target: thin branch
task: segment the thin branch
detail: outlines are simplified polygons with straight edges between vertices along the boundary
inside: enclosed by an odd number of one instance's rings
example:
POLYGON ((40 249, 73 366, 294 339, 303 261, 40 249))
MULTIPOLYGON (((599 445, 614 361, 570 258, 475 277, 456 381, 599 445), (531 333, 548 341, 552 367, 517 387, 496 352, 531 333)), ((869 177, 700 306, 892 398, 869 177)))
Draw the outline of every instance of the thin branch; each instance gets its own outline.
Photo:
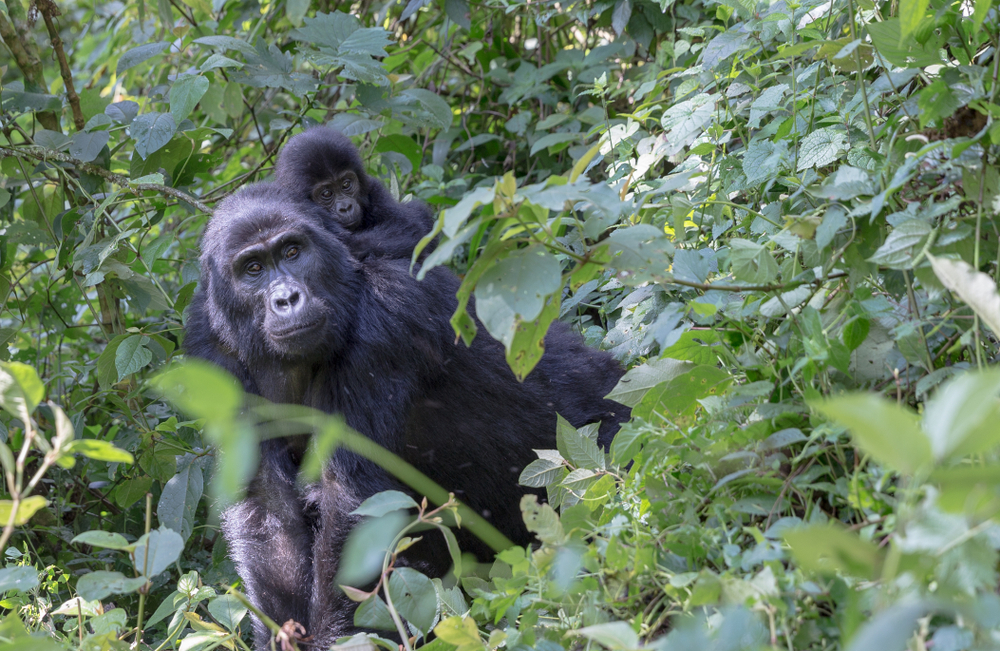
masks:
POLYGON ((64 45, 54 21, 54 17, 61 15, 61 12, 52 0, 37 0, 36 5, 43 17, 59 66, 77 131, 82 131, 85 127, 85 122, 80 103, 80 99, 75 89, 72 75, 64 49, 64 45))
POLYGON ((674 284, 701 290, 702 291, 712 291, 748 292, 750 291, 767 292, 792 289, 809 284, 817 284, 847 276, 847 272, 835 272, 823 278, 818 278, 811 281, 805 281, 763 285, 719 285, 682 280, 674 278, 657 278, 657 281, 663 284, 674 284))
POLYGON ((110 182, 128 189, 132 194, 139 196, 142 192, 149 191, 157 192, 169 196, 193 206, 207 215, 211 215, 213 211, 209 206, 197 198, 182 191, 165 185, 150 183, 135 183, 126 176, 112 172, 96 165, 88 163, 56 151, 39 148, 28 148, 0 146, 0 154, 19 158, 45 162, 55 161, 64 163, 68 163, 85 172, 96 175, 110 182))

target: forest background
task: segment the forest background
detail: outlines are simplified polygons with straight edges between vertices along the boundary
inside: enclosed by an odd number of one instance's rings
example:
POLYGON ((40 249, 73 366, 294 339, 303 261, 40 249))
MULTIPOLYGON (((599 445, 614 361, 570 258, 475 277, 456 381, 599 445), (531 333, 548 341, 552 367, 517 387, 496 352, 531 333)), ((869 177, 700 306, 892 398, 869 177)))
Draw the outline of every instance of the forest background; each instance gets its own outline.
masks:
MULTIPOLYGON (((254 427, 232 382, 207 368, 180 365, 185 309, 198 282, 198 239, 212 207, 242 184, 269 177, 278 148, 305 125, 324 123, 353 136, 373 172, 401 199, 417 198, 439 211, 439 240, 424 266, 448 265, 464 278, 461 297, 476 296, 485 333, 504 342, 513 373, 530 372, 548 324, 562 318, 631 370, 613 396, 634 414, 605 455, 584 430, 560 425, 557 450, 542 451, 520 480, 548 490, 548 504, 523 504, 537 547, 506 549, 491 568, 464 567, 443 581, 391 566, 394 552, 407 544, 401 495, 383 495, 366 506, 374 518, 364 545, 348 545, 344 564, 387 574, 377 595, 354 591, 361 625, 407 631, 405 646, 438 651, 598 649, 824 649, 957 651, 1000 647, 999 529, 1000 305, 998 14, 991 0, 671 0, 326 2, 210 0, 104 2, 0 1, 0 358, 0 463, 3 469, 0 649, 246 649, 249 618, 218 528, 218 507, 234 497, 255 463, 254 427)), ((358 444, 335 418, 315 421, 320 441, 358 444)), ((349 648, 398 647, 375 638, 358 638, 349 648)), ((459 336, 474 335, 462 311, 453 320, 459 336)))

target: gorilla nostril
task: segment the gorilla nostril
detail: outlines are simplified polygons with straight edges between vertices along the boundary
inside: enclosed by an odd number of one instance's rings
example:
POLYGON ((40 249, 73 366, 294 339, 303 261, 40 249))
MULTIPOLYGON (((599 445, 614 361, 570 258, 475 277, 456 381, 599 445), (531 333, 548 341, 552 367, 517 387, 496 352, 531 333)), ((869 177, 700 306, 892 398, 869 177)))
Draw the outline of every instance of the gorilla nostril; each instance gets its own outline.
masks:
POLYGON ((291 293, 287 300, 287 304, 292 307, 296 306, 299 302, 300 296, 299 292, 296 291, 291 293))

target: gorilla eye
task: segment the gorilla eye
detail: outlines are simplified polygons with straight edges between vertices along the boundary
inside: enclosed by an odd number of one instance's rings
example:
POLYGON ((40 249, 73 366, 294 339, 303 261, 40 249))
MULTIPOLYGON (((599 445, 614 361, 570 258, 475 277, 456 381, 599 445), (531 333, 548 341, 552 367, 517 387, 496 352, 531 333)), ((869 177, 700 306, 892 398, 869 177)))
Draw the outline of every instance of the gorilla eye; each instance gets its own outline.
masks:
POLYGON ((263 267, 258 261, 254 261, 249 263, 246 267, 246 273, 253 276, 259 275, 263 271, 263 267))
POLYGON ((353 187, 353 181, 351 178, 347 178, 343 180, 342 185, 343 190, 348 191, 350 191, 353 187))
POLYGON ((300 247, 296 246, 291 246, 286 249, 284 256, 287 259, 293 259, 298 256, 300 251, 300 247))
POLYGON ((324 199, 328 199, 332 197, 333 195, 333 191, 329 188, 325 188, 320 192, 320 196, 324 199))

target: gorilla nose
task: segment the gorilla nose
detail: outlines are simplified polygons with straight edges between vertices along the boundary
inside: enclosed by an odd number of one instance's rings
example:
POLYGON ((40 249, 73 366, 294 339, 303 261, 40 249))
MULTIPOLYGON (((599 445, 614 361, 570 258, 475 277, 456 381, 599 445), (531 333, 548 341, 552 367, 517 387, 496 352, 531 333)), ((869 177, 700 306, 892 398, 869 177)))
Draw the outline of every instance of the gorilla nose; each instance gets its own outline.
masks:
POLYGON ((270 305, 273 312, 277 314, 284 314, 289 315, 298 311, 305 303, 302 292, 297 288, 284 285, 280 285, 272 290, 270 298, 270 305))

